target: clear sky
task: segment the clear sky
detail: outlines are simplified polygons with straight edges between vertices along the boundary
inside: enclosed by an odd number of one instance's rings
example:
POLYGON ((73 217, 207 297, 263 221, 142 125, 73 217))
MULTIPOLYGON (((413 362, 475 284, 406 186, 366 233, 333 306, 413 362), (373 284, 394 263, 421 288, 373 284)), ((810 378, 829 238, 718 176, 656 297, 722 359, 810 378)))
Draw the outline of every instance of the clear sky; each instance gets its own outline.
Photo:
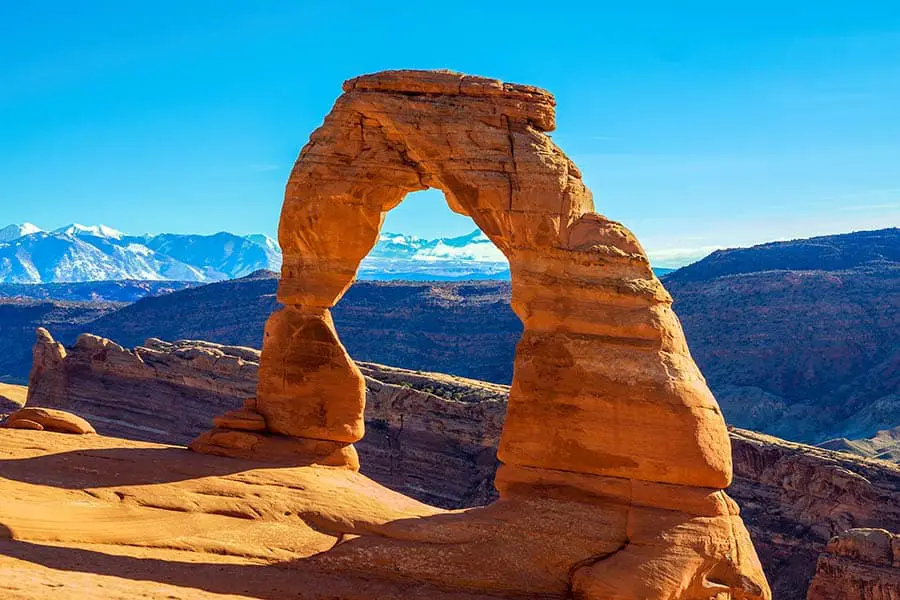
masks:
MULTIPOLYGON (((446 68, 545 87, 559 99, 557 143, 578 163, 595 195, 597 210, 632 227, 658 265, 715 247, 900 225, 900 3, 895 0, 708 2, 461 2, 247 0, 63 1, 0 2, 0 224, 29 221, 48 229, 71 222, 102 223, 130 232, 274 233, 286 178, 299 150, 333 104, 344 78, 388 68, 446 68)), ((439 192, 413 196, 389 215, 386 229, 429 237, 468 233, 474 225, 443 207, 439 192)))

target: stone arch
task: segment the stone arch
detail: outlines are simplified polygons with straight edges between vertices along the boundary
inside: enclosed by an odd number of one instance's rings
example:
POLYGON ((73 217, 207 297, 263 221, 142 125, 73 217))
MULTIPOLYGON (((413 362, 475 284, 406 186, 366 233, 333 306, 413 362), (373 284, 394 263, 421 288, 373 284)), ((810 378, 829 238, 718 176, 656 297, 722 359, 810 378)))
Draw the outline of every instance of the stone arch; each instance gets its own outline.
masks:
POLYGON ((593 201, 577 167, 551 140, 555 101, 545 90, 448 72, 393 71, 349 79, 335 105, 298 156, 287 185, 278 233, 285 259, 278 294, 283 306, 267 322, 255 409, 264 419, 266 432, 291 441, 290 453, 312 452, 314 462, 357 465, 352 443, 363 437, 364 380, 338 338, 329 312, 352 282, 360 262, 376 243, 384 216, 410 192, 433 187, 442 190, 452 210, 470 216, 510 261, 514 309, 525 327, 517 349, 506 422, 498 455, 503 464, 495 481, 500 492, 562 473, 609 476, 634 480, 725 488, 732 478, 729 445, 722 415, 689 353, 669 296, 652 272, 643 249, 628 229, 594 212, 593 201))
MULTIPOLYGON (((441 188, 452 210, 468 215, 510 260, 514 310, 524 324, 516 352, 513 381, 498 456, 502 464, 495 480, 502 502, 452 516, 477 523, 470 545, 446 544, 465 528, 420 538, 441 543, 413 544, 410 527, 441 529, 441 523, 404 519, 396 522, 402 547, 388 540, 376 545, 342 544, 331 551, 397 573, 398 564, 410 566, 405 576, 417 581, 433 577, 432 566, 442 572, 457 550, 469 561, 473 547, 495 550, 494 559, 482 561, 486 580, 497 583, 496 557, 511 565, 514 580, 531 570, 521 558, 546 551, 521 534, 564 506, 578 517, 565 525, 588 528, 610 551, 593 552, 566 568, 569 596, 592 598, 772 598, 735 503, 722 491, 731 481, 730 444, 721 413, 691 357, 669 296, 651 270, 643 248, 626 228, 594 212, 592 200, 577 168, 546 134, 554 127, 554 99, 543 90, 448 72, 396 71, 364 76, 345 82, 343 94, 300 154, 288 181, 278 234, 285 257, 278 295, 284 306, 267 321, 256 398, 191 445, 200 452, 359 469, 353 443, 363 437, 364 379, 340 342, 329 312, 353 280, 360 262, 376 242, 384 215, 412 190, 441 188), (482 532, 485 523, 499 523, 516 533, 482 532)), ((553 528, 552 539, 567 535, 553 528)))

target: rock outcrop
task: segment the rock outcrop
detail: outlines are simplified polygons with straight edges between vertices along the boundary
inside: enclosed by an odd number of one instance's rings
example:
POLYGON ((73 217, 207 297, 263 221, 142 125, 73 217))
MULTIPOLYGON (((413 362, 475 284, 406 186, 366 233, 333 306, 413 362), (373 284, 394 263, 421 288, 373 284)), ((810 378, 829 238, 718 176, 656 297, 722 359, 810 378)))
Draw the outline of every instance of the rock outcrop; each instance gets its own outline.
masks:
POLYGON ((735 479, 728 492, 740 502, 743 516, 751 531, 751 536, 764 564, 775 598, 787 600, 803 600, 816 568, 816 562, 831 538, 853 528, 881 528, 900 532, 900 466, 883 461, 871 460, 785 441, 766 435, 735 429, 731 431, 735 479))
POLYGON ((127 350, 110 340, 89 334, 82 334, 73 347, 66 349, 44 329, 39 329, 34 349, 27 404, 71 411, 87 419, 102 433, 143 440, 185 444, 208 426, 212 416, 239 407, 244 397, 253 396, 260 352, 252 349, 199 342, 177 342, 173 345, 153 338, 132 350, 127 350))
POLYGON ((84 419, 68 412, 55 409, 35 407, 25 407, 11 414, 0 425, 5 428, 14 429, 44 430, 61 433, 80 434, 92 434, 96 432, 92 426, 84 419))
MULTIPOLYGON (((256 391, 259 351, 185 339, 171 343, 151 338, 135 349, 125 349, 109 340, 85 334, 74 347, 65 349, 44 329, 37 336, 30 389, 30 404, 72 411, 92 422, 101 434, 147 441, 187 444, 213 423, 225 429, 238 425, 241 433, 220 432, 210 438, 208 450, 215 452, 220 435, 225 452, 243 442, 250 456, 255 443, 265 443, 266 438, 254 435, 266 425, 251 401, 242 400, 256 391)), ((383 484, 426 502, 451 509, 485 504, 494 499, 493 477, 497 465, 496 452, 505 413, 509 387, 447 375, 411 371, 368 363, 357 363, 366 380, 366 437, 356 445, 367 459, 363 472, 383 484)), ((290 439, 268 451, 280 453, 282 462, 291 461, 290 439)))
POLYGON ((819 559, 815 576, 809 591, 808 600, 900 600, 900 535, 895 535, 882 529, 854 529, 843 533, 829 542, 824 555, 819 559))
MULTIPOLYGON (((343 94, 299 155, 288 182, 278 233, 284 257, 277 299, 284 305, 266 323, 254 408, 266 423, 265 431, 217 427, 191 444, 194 450, 270 461, 269 445, 294 444, 299 464, 336 464, 342 456, 351 470, 356 467, 353 445, 364 436, 365 378, 337 337, 330 311, 352 283, 361 261, 376 243, 384 216, 411 191, 441 188, 452 210, 470 217, 510 261, 513 309, 524 324, 498 454, 501 465, 494 480, 501 499, 478 514, 515 509, 503 518, 522 524, 548 522, 542 514, 577 502, 581 515, 555 534, 594 523, 590 546, 566 552, 567 592, 581 598, 628 599, 643 597, 685 599, 720 597, 770 598, 769 589, 736 505, 724 492, 733 477, 729 442, 722 414, 689 352, 670 297, 654 274, 640 245, 628 229, 594 212, 592 197, 577 168, 546 134, 554 128, 554 98, 541 89, 448 72, 391 71, 346 81, 343 94)), ((433 577, 457 564, 454 552, 424 544, 384 544, 381 548, 347 549, 344 561, 374 569, 384 559, 413 579, 433 577)), ((550 591, 545 582, 521 587, 528 559, 507 573, 501 561, 493 565, 495 585, 536 593, 550 591)), ((498 529, 486 545, 529 556, 543 554, 539 538, 505 539, 498 529)), ((471 586, 485 585, 471 572, 471 586)))

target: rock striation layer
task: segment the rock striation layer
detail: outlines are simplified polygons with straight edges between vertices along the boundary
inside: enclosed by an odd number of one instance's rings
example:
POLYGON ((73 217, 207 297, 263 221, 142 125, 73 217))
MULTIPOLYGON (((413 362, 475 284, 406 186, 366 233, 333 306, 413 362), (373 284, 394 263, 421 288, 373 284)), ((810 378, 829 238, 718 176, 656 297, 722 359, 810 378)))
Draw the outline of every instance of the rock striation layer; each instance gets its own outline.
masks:
POLYGON ((895 535, 882 529, 852 529, 831 540, 818 562, 816 574, 809 591, 808 600, 900 600, 900 535, 895 535))
POLYGON ((242 399, 254 393, 259 351, 246 348, 220 345, 197 341, 168 343, 152 338, 130 351, 107 339, 89 334, 81 335, 73 347, 67 349, 57 342, 47 330, 40 328, 37 332, 27 398, 27 405, 50 407, 74 412, 90 421, 101 433, 151 441, 186 444, 209 424, 212 416, 240 406, 242 399))
POLYGON ((735 428, 731 432, 735 478, 729 491, 742 505, 742 514, 750 529, 753 541, 763 561, 775 598, 787 600, 800 600, 804 598, 816 569, 816 562, 831 538, 853 528, 882 528, 900 532, 900 466, 888 462, 868 459, 789 442, 765 435, 735 428))
MULTIPOLYGON (((329 312, 353 282, 361 261, 376 244, 385 215, 410 192, 431 187, 442 190, 452 210, 470 217, 510 261, 513 309, 523 324, 498 455, 501 464, 494 482, 501 496, 496 511, 511 503, 520 507, 536 500, 566 503, 577 497, 584 511, 582 522, 603 524, 592 539, 599 545, 570 565, 569 593, 582 598, 628 599, 642 597, 681 599, 721 597, 770 598, 770 591, 736 505, 724 492, 733 477, 729 441, 721 412, 690 355, 670 297, 652 271, 643 249, 630 231, 594 212, 593 199, 577 167, 546 135, 555 128, 555 99, 542 89, 449 72, 391 71, 353 78, 298 157, 288 182, 278 232, 284 258, 277 297, 283 305, 266 323, 256 396, 244 409, 260 414, 266 429, 243 429, 247 414, 200 436, 191 446, 196 451, 264 460, 281 459, 286 444, 294 448, 299 463, 357 466, 353 444, 364 437, 365 378, 340 341, 329 312)), ((435 547, 384 548, 396 566, 410 560, 410 578, 429 577, 438 564, 455 564, 450 554, 435 547)), ((380 561, 381 552, 358 549, 347 554, 348 563, 380 561)), ((498 571, 497 577, 511 581, 521 578, 522 564, 515 573, 498 571)), ((524 522, 537 517, 526 512, 516 514, 524 522)))

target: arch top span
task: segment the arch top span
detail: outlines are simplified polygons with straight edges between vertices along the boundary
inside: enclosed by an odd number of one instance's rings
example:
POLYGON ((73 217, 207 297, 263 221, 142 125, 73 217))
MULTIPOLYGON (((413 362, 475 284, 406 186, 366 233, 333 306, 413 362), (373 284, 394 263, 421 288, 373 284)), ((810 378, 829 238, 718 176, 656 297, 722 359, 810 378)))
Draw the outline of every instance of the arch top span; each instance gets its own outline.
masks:
POLYGON ((510 260, 517 250, 539 250, 565 244, 568 230, 581 215, 593 211, 593 202, 577 168, 545 133, 555 128, 555 102, 551 94, 538 88, 449 72, 393 71, 354 78, 344 84, 344 93, 301 152, 288 183, 278 237, 285 257, 284 279, 278 296, 285 303, 328 307, 334 304, 352 280, 359 262, 374 245, 383 214, 398 204, 407 193, 431 187, 442 190, 452 211, 469 216, 510 260), (299 273, 322 267, 331 271, 330 281, 321 280, 313 287, 299 273), (327 224, 340 223, 340 236, 327 224))

